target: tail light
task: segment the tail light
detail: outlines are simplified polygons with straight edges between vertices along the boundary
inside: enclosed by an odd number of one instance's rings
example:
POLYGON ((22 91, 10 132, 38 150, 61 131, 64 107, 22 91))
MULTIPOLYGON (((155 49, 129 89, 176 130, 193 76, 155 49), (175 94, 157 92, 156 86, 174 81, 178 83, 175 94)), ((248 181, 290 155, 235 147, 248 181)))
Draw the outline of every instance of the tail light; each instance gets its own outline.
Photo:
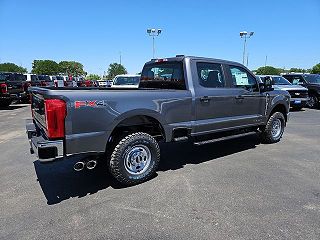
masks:
POLYGON ((45 102, 45 113, 47 130, 47 134, 49 138, 63 138, 65 135, 65 126, 66 108, 66 104, 63 100, 57 99, 46 99, 45 102))
POLYGON ((8 90, 7 87, 7 85, 3 83, 3 84, 0 85, 1 92, 2 94, 6 94, 8 90))
POLYGON ((41 81, 41 86, 47 86, 46 82, 45 81, 41 81))

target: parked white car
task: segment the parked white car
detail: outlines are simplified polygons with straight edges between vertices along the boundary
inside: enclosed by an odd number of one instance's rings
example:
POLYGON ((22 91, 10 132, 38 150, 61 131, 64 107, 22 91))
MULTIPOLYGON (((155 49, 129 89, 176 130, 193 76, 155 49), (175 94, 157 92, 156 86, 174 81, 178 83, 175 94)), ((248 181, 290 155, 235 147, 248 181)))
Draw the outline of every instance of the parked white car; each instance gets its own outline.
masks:
POLYGON ((140 79, 140 75, 131 75, 127 74, 125 75, 118 75, 113 79, 112 88, 138 88, 139 86, 140 79))

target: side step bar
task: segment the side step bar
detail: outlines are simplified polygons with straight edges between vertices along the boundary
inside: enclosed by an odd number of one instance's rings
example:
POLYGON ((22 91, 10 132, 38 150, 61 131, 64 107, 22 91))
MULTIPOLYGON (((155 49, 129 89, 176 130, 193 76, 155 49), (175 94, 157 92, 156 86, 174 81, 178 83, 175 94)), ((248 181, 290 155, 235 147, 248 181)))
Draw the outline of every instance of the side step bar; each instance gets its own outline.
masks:
POLYGON ((194 145, 199 146, 207 144, 216 142, 221 141, 232 139, 233 139, 246 136, 257 134, 257 132, 246 132, 248 133, 243 133, 227 136, 213 139, 201 141, 199 142, 194 142, 194 145))

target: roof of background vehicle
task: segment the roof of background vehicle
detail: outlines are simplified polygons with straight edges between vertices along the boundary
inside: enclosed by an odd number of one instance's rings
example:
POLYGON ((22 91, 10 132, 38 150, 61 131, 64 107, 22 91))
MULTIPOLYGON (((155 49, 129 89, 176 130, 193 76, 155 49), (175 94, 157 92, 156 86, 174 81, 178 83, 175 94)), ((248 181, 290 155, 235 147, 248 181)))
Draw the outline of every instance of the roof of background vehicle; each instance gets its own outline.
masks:
POLYGON ((115 76, 116 77, 140 77, 140 75, 132 74, 124 74, 115 76))

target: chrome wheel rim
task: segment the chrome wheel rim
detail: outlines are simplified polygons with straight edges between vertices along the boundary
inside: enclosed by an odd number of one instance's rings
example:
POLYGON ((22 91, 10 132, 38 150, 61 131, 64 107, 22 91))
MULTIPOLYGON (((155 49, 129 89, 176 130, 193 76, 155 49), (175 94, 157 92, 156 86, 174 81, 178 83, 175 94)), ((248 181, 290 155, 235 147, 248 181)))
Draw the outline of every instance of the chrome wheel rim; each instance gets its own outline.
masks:
POLYGON ((131 174, 136 175, 144 173, 148 168, 151 162, 151 153, 148 147, 144 145, 136 145, 130 148, 129 148, 125 157, 125 163, 124 161, 125 169, 131 174))
POLYGON ((280 136, 282 129, 282 123, 280 119, 276 119, 272 122, 272 126, 271 133, 273 138, 278 138, 280 136))

